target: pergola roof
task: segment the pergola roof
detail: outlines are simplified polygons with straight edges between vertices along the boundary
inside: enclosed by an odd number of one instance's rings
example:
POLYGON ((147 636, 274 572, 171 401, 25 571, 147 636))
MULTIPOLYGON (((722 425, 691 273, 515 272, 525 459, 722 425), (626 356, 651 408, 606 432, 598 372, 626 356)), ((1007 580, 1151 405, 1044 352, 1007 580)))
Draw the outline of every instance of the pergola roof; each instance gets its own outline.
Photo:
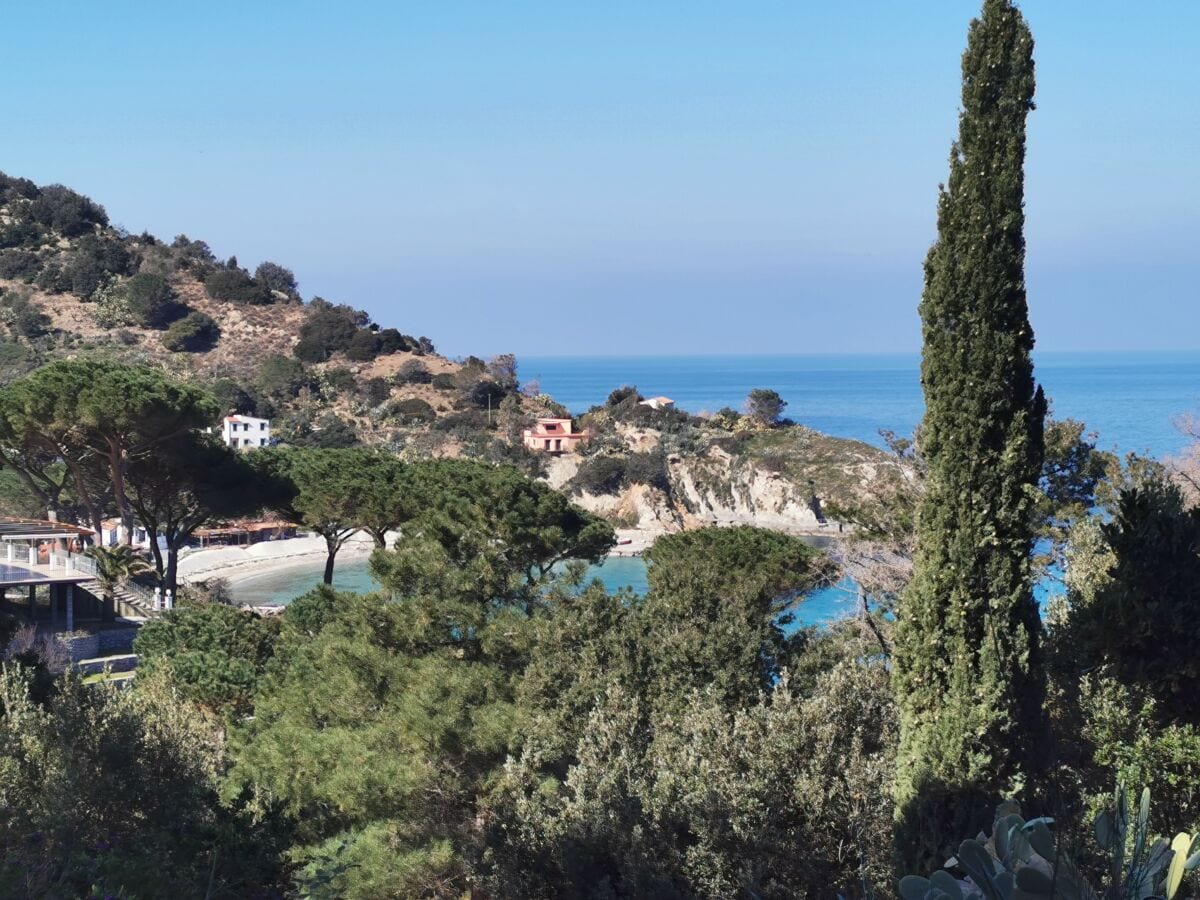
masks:
POLYGON ((8 517, 0 517, 0 540, 8 541, 15 540, 29 540, 91 536, 94 532, 90 529, 65 523, 46 520, 27 519, 8 517))

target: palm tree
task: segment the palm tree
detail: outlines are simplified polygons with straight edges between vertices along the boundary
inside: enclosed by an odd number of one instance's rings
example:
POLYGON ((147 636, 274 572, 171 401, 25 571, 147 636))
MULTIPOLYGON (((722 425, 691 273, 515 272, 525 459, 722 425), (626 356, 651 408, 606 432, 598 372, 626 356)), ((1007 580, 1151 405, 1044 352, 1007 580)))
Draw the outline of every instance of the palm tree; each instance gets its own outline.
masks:
POLYGON ((92 547, 85 551, 86 555, 95 561, 95 579, 102 591, 104 609, 103 618, 108 619, 112 618, 115 607, 115 595, 117 590, 135 576, 151 570, 151 566, 131 547, 124 544, 110 548, 92 547))

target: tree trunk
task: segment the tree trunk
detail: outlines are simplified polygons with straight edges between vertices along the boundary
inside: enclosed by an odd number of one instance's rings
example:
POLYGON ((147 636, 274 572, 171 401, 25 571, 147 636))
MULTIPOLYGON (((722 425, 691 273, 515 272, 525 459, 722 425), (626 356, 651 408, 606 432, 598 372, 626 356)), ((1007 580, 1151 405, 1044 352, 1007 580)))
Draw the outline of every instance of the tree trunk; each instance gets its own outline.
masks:
POLYGON ((326 536, 327 550, 327 558, 324 569, 323 582, 326 585, 332 585, 335 561, 340 545, 336 540, 326 536))
POLYGON ((165 583, 166 589, 171 591, 174 598, 177 594, 178 547, 173 545, 168 545, 167 556, 167 565, 165 583))
POLYGON ((157 529, 155 529, 153 534, 149 534, 150 540, 150 548, 152 557, 154 561, 156 575, 161 585, 165 586, 165 580, 167 576, 167 569, 164 563, 161 550, 158 541, 157 529))
POLYGON ((72 477, 81 503, 87 511, 96 535, 96 546, 103 546, 103 518, 101 509, 87 489, 82 472, 76 463, 63 454, 60 454, 72 477))
POLYGON ((113 498, 124 533, 123 543, 127 546, 132 546, 132 516, 125 493, 124 480, 124 462, 120 446, 110 442, 109 460, 110 476, 113 488, 113 498))

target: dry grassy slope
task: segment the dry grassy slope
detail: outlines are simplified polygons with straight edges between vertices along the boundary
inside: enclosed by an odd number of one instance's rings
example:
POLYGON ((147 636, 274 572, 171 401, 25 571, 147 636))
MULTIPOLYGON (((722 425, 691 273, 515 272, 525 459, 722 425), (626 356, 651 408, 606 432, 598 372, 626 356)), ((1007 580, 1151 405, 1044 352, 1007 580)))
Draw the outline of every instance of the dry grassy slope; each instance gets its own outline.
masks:
MULTIPOLYGON (((188 307, 211 316, 220 326, 220 338, 213 350, 197 353, 173 353, 162 346, 160 330, 131 326, 114 329, 98 326, 93 315, 96 306, 71 294, 47 294, 24 282, 0 279, 0 290, 11 289, 25 293, 51 318, 55 331, 78 338, 50 355, 69 355, 72 349, 103 348, 138 361, 157 363, 179 372, 189 372, 200 377, 225 375, 248 379, 269 355, 291 356, 306 314, 306 306, 296 302, 282 302, 267 306, 242 305, 212 300, 197 279, 178 273, 170 279, 176 294, 188 307)), ((365 363, 350 362, 339 355, 314 369, 347 367, 363 380, 375 377, 391 378, 405 362, 417 357, 410 353, 397 353, 365 363)), ((426 385, 411 385, 393 390, 393 398, 420 397, 441 411, 449 408, 445 393, 426 385)), ((419 357, 431 374, 458 371, 460 365, 434 354, 419 357)))

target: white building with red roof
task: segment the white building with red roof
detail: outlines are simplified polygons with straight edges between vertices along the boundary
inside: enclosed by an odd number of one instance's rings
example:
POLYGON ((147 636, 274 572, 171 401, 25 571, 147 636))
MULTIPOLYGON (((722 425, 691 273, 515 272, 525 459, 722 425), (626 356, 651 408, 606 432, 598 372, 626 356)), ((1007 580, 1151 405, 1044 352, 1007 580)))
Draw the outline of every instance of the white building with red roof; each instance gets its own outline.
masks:
POLYGON ((237 414, 225 416, 222 425, 222 439, 228 446, 241 450, 255 449, 268 446, 271 438, 270 420, 258 418, 237 414))

